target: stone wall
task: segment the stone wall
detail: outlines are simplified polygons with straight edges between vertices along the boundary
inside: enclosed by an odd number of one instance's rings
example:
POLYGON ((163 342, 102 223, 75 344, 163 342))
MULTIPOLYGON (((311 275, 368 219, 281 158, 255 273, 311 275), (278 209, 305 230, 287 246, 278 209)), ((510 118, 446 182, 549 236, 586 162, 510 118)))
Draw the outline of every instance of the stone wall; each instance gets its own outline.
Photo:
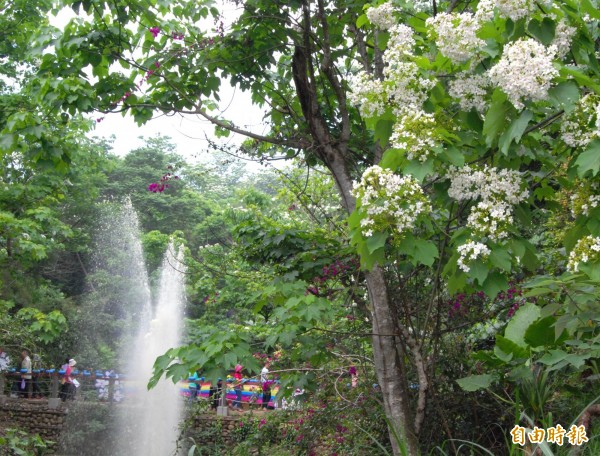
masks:
POLYGON ((0 404, 0 433, 3 429, 10 428, 16 428, 27 432, 32 435, 39 434, 43 439, 58 442, 65 425, 66 419, 67 411, 61 408, 49 409, 47 400, 31 400, 6 398, 0 404))

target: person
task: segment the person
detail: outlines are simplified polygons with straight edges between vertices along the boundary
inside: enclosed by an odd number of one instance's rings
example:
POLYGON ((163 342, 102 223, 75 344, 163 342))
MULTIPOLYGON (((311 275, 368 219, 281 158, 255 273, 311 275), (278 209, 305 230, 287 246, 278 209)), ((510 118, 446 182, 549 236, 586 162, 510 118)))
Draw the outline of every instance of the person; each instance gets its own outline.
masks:
POLYGON ((221 404, 220 405, 220 400, 223 393, 223 383, 221 378, 218 378, 216 389, 213 396, 212 408, 216 410, 221 404))
POLYGON ((73 368, 76 364, 76 361, 73 359, 67 359, 66 364, 62 366, 62 370, 64 370, 64 374, 63 378, 61 382, 62 383, 60 395, 61 400, 64 402, 68 399, 73 400, 76 392, 76 388, 73 382, 72 373, 73 368))
POLYGON ((242 411, 242 386, 243 380, 242 372, 243 368, 241 364, 237 364, 235 367, 234 380, 234 390, 237 398, 233 402, 233 408, 242 411))
POLYGON ((268 381, 269 379, 268 377, 270 364, 269 361, 267 361, 261 371, 260 377, 261 379, 261 383, 264 383, 268 381))
POLYGON ((9 355, 5 352, 4 347, 0 346, 0 373, 3 372, 7 372, 9 368, 10 364, 10 359, 9 355))
POLYGON ((263 390, 262 399, 262 404, 261 404, 263 409, 268 409, 271 398, 272 391, 271 390, 271 386, 274 382, 270 380, 268 380, 262 383, 262 392, 263 390))
POLYGON ((263 395, 262 402, 262 408, 264 409, 268 408, 268 405, 271 398, 271 385, 273 382, 269 380, 269 371, 270 363, 268 359, 261 371, 260 377, 261 381, 263 395))
MULTIPOLYGON (((8 372, 10 364, 10 358, 8 354, 4 351, 4 347, 0 346, 0 376, 4 373, 8 372)), ((4 395, 4 391, 0 391, 0 395, 4 395)))
POLYGON ((32 367, 31 360, 29 356, 29 352, 27 350, 23 350, 21 354, 22 359, 21 366, 21 376, 20 393, 21 397, 30 397, 30 385, 32 381, 32 367))

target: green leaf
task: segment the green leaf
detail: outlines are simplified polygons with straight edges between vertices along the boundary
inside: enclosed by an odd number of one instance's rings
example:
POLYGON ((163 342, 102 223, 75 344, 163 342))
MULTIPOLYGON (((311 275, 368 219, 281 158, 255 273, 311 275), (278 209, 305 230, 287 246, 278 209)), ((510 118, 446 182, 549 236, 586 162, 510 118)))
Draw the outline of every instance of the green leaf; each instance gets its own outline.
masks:
POLYGON ((504 353, 508 354, 512 354, 514 358, 529 358, 529 353, 528 349, 517 344, 513 341, 498 334, 496 336, 496 347, 503 351, 504 353))
POLYGON ((495 271, 490 273, 484 282, 482 288, 485 293, 489 299, 494 299, 498 293, 507 289, 508 289, 508 281, 505 275, 499 272, 495 271))
POLYGON ((527 328, 540 317, 540 308, 531 303, 527 303, 516 311, 514 315, 507 325, 504 336, 508 339, 525 348, 526 344, 524 338, 527 328))
POLYGON ((552 42, 554 40, 555 34, 556 25, 554 21, 548 17, 545 17, 541 22, 537 19, 534 19, 529 22, 528 28, 529 32, 535 36, 542 43, 548 47, 552 42))
POLYGON ((414 161, 408 161, 403 165, 402 169, 404 173, 409 174, 416 178, 419 182, 423 182, 426 176, 430 175, 434 173, 434 164, 432 160, 428 160, 424 162, 414 161))
POLYGON ((572 111, 575 107, 580 97, 580 91, 577 83, 571 80, 567 80, 553 87, 548 91, 550 99, 554 105, 568 112, 572 111))
POLYGON ((581 179, 590 171, 592 171, 591 175, 596 176, 600 170, 600 139, 596 139, 590 143, 585 151, 581 153, 575 162, 575 165, 578 169, 578 175, 581 179))
POLYGON ((418 262, 423 264, 427 266, 431 266, 436 258, 438 258, 439 254, 437 247, 433 242, 425 240, 420 239, 416 239, 414 243, 414 253, 413 258, 418 262))
POLYGON ((371 254, 377 250, 384 247, 388 236, 386 233, 380 232, 376 232, 371 236, 366 239, 366 245, 369 253, 371 254))
POLYGON ((489 261, 490 261, 492 265, 507 272, 510 272, 512 268, 511 258, 508 251, 502 248, 495 248, 491 253, 489 257, 489 261))
POLYGON ((551 350, 541 358, 540 357, 539 362, 546 365, 552 365, 556 364, 561 361, 562 361, 566 358, 568 354, 561 350, 551 350))
POLYGON ((513 121, 508 129, 501 136, 499 140, 499 146, 502 153, 506 155, 508 153, 509 147, 513 140, 517 144, 518 144, 529 123, 533 117, 533 113, 528 110, 524 110, 518 118, 513 121))
POLYGON ((477 375, 466 377, 456 380, 459 386, 464 390, 470 392, 476 391, 480 389, 488 388, 492 383, 495 379, 493 375, 487 374, 477 375))
POLYGON ((365 25, 369 23, 368 16, 367 18, 366 14, 363 14, 359 16, 356 22, 356 26, 359 28, 361 28, 365 25))
POLYGON ((463 167, 465 162, 464 154, 457 148, 452 146, 443 149, 443 156, 448 159, 451 164, 457 167, 463 167))
POLYGON ((555 331, 554 326, 557 320, 552 316, 543 318, 531 324, 527 329, 524 336, 524 339, 526 343, 533 347, 546 346, 551 346, 555 345, 556 338, 555 337, 555 331))
POLYGON ((478 282, 480 286, 482 286, 487 277, 489 272, 489 268, 479 260, 477 260, 470 264, 470 269, 468 275, 473 278, 478 282))
POLYGON ((505 126, 506 118, 511 107, 507 100, 507 96, 498 89, 497 88, 492 97, 492 102, 485 117, 483 128, 483 133, 485 137, 487 146, 490 147, 494 144, 500 132, 504 130, 505 126))
POLYGON ((374 139, 379 142, 380 146, 385 149, 388 143, 392 133, 394 121, 385 119, 381 119, 377 121, 376 126, 374 130, 374 139))
POLYGON ((592 89, 598 94, 600 94, 600 85, 596 83, 593 79, 588 76, 575 68, 564 66, 560 68, 559 72, 561 76, 566 78, 570 76, 578 83, 582 86, 585 86, 592 89))

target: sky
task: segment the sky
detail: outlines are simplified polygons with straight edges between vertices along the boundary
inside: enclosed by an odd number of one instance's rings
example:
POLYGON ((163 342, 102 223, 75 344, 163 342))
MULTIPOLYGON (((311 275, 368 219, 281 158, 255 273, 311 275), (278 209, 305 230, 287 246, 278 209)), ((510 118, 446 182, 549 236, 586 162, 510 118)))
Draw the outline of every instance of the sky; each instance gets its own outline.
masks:
MULTIPOLYGON (((142 126, 138 126, 129 115, 124 116, 119 114, 106 114, 101 122, 97 122, 91 136, 95 136, 107 138, 114 136, 114 153, 121 156, 144 144, 142 137, 150 137, 158 135, 170 137, 177 148, 177 152, 189 162, 210 161, 207 137, 220 144, 231 145, 238 145, 246 138, 237 134, 231 134, 229 138, 215 138, 214 133, 214 127, 206 120, 198 116, 176 114, 168 116, 157 113, 154 118, 142 126)), ((231 121, 237 126, 261 134, 266 133, 265 126, 262 121, 264 114, 260 108, 252 104, 249 94, 232 88, 227 82, 223 80, 220 95, 219 108, 221 115, 231 121)), ((60 28, 76 15, 70 8, 66 8, 51 20, 52 25, 60 28)), ((220 10, 225 18, 225 22, 231 23, 237 15, 234 4, 229 3, 220 5, 220 10)), ((213 28, 212 22, 208 21, 206 27, 213 28)), ((251 165, 251 168, 258 168, 260 165, 251 165)))

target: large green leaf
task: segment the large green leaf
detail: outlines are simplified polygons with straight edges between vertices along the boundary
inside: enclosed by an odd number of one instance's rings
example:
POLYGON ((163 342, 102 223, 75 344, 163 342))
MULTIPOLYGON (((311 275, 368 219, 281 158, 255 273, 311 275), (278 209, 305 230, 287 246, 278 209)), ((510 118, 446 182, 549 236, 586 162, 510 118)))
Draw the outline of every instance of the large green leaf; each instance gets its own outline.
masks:
POLYGON ((508 354, 512 354, 514 358, 525 358, 529 357, 529 352, 526 348, 522 346, 517 344, 509 339, 502 336, 498 334, 496 337, 496 347, 503 351, 504 353, 508 354))
POLYGON ((475 375, 463 378, 456 380, 458 384, 463 390, 471 392, 476 391, 480 389, 488 388, 496 378, 492 375, 488 374, 484 374, 482 375, 475 375))
POLYGON ((533 347, 545 346, 547 347, 556 345, 555 330, 554 325, 555 327, 556 319, 552 316, 548 316, 548 317, 540 319, 530 325, 525 332, 524 339, 526 343, 533 347))
POLYGON ((577 165, 579 178, 583 178, 590 170, 592 176, 596 176, 600 170, 600 139, 596 139, 588 145, 585 151, 580 154, 575 162, 575 167, 577 165))
POLYGON ((532 303, 528 303, 518 309, 508 324, 505 331, 505 337, 518 345, 525 347, 527 346, 524 338, 527 328, 540 317, 541 309, 532 303))
POLYGON ((483 128, 483 132, 486 141, 486 145, 490 147, 494 145, 499 134, 504 130, 506 123, 506 118, 512 106, 507 101, 507 97, 498 89, 493 93, 492 102, 485 117, 483 128))
POLYGON ((521 113, 521 115, 511 123, 509 127, 501 136, 499 140, 499 148, 503 154, 507 154, 510 146, 513 141, 518 144, 529 123, 533 117, 533 111, 526 110, 521 113))

